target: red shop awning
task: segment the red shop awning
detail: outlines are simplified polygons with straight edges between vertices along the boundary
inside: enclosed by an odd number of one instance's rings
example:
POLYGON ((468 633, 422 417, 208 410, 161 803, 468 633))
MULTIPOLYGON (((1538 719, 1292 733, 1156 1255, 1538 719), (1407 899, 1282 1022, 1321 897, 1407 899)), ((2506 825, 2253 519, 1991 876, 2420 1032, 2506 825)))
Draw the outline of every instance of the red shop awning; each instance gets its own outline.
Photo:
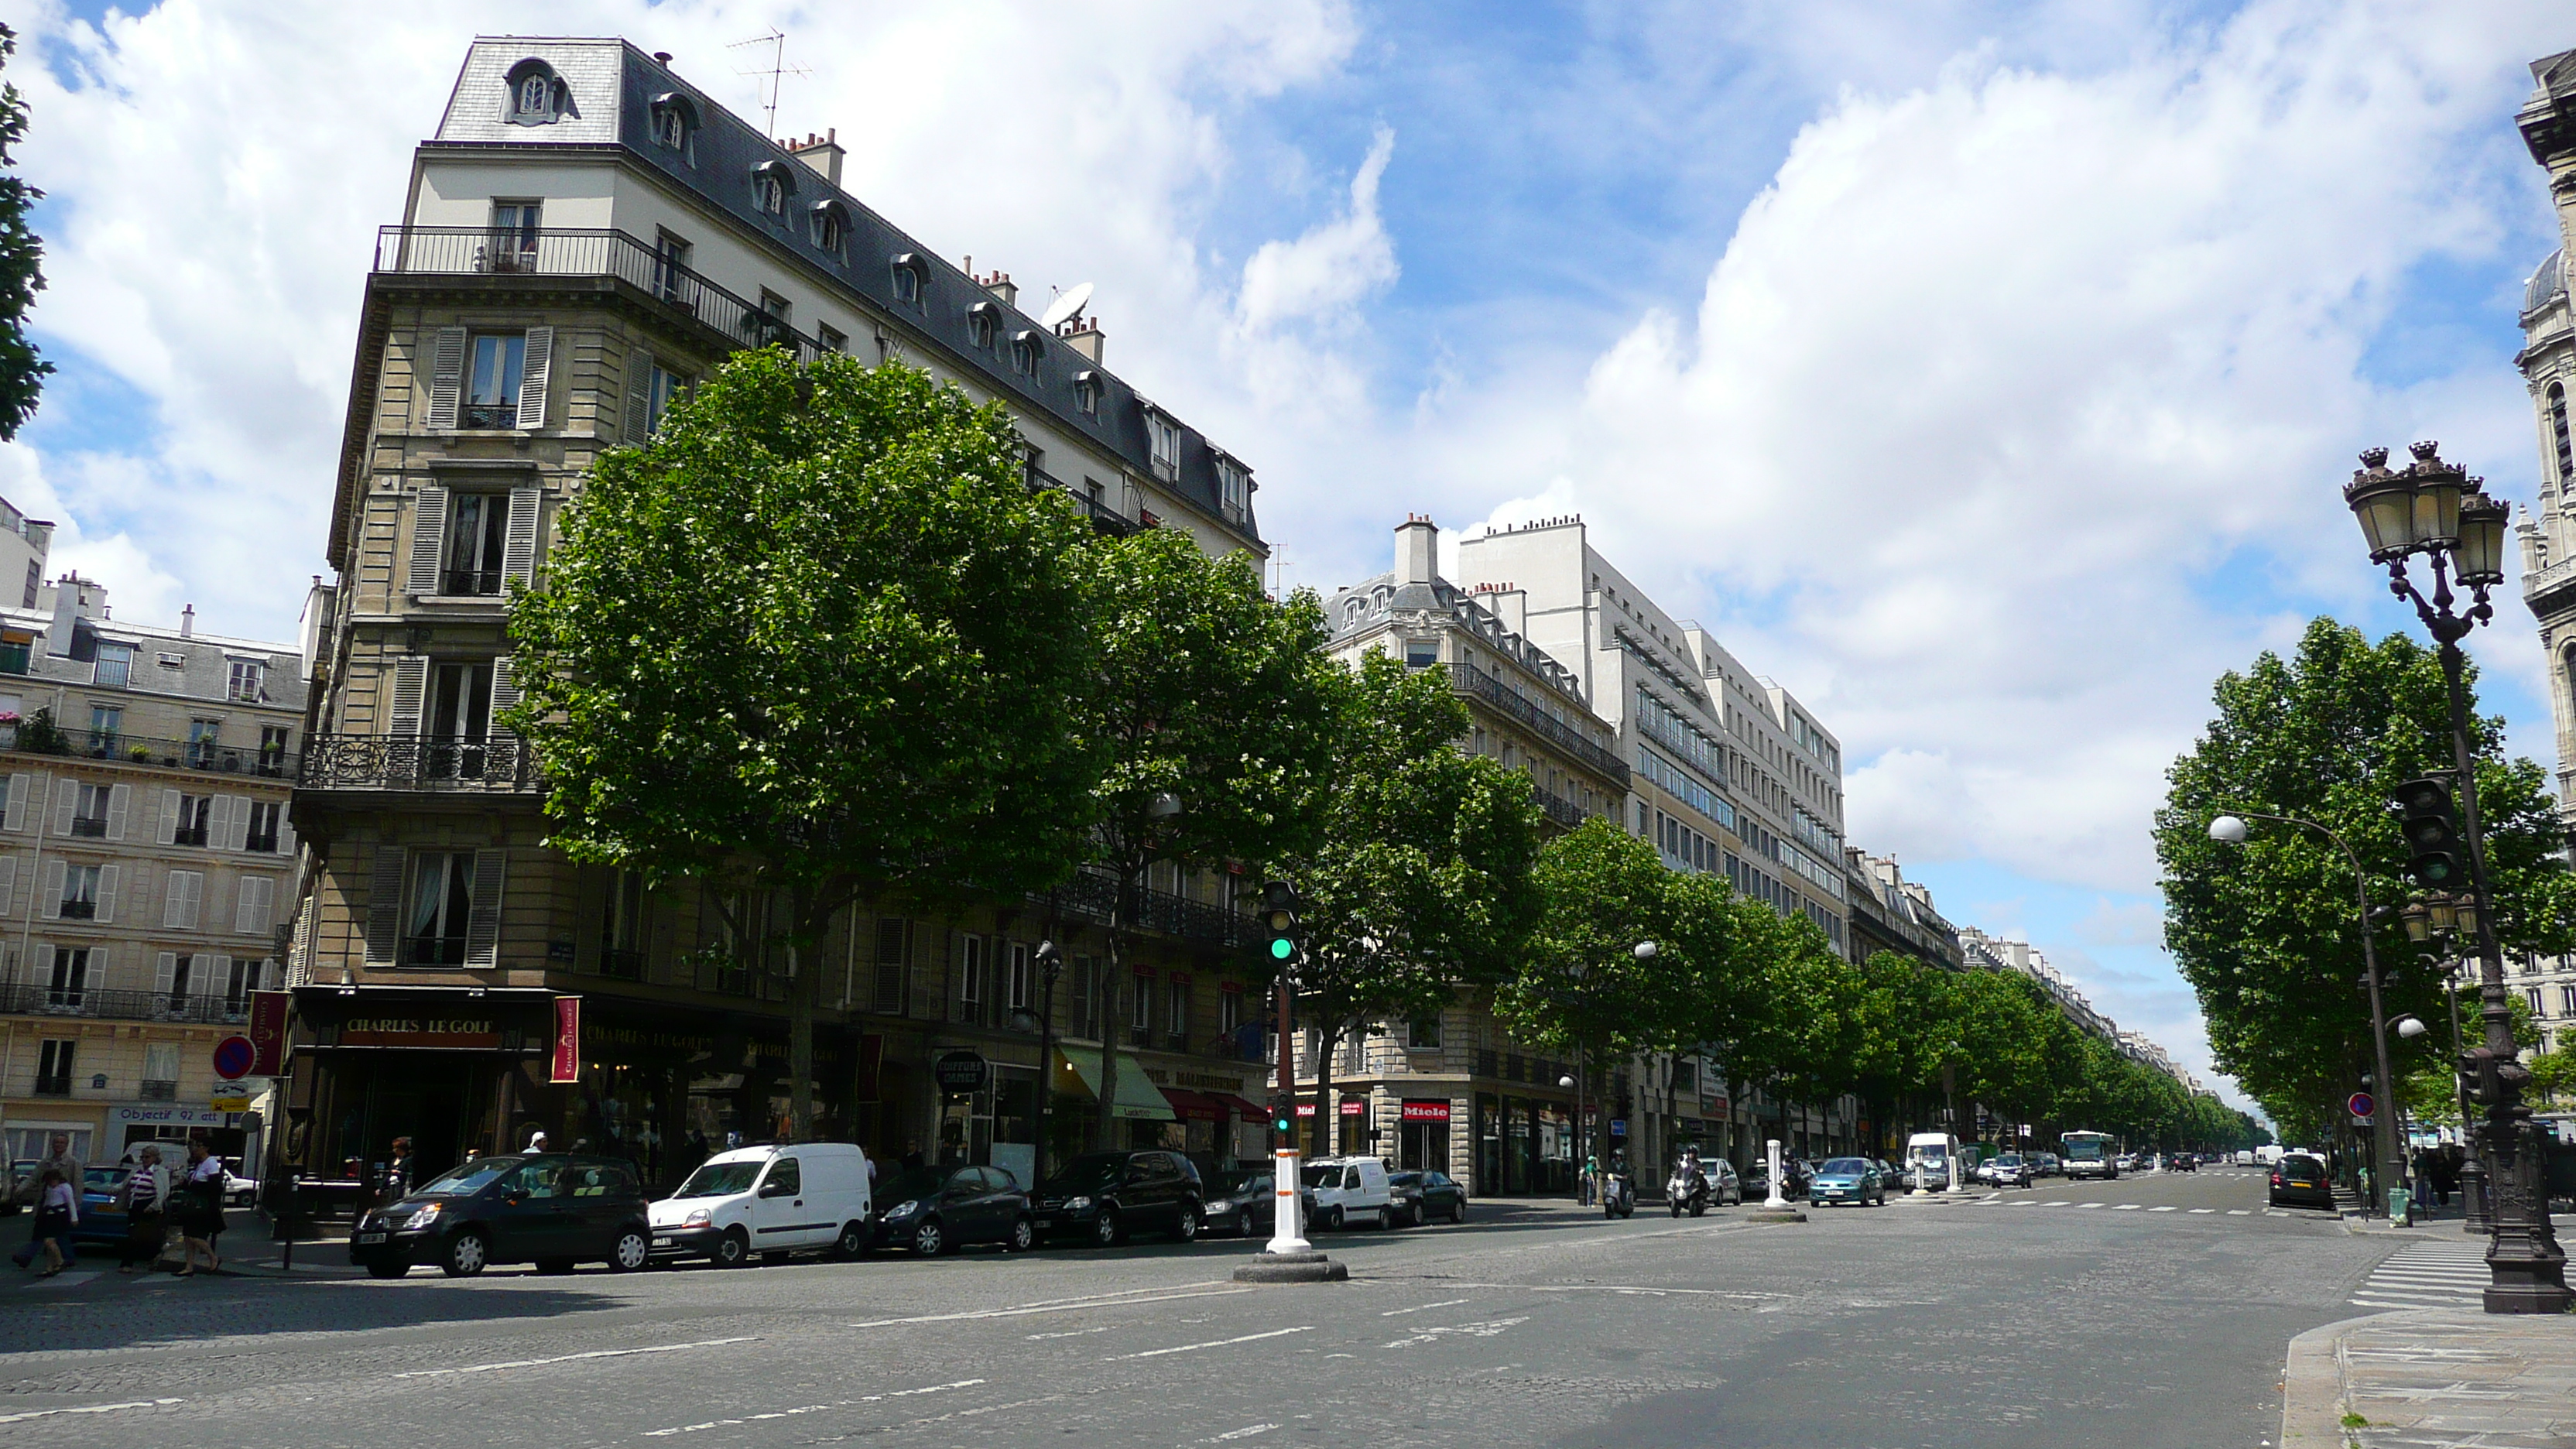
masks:
POLYGON ((1184 1089, 1165 1087, 1163 1093, 1180 1120, 1223 1121, 1229 1113, 1228 1104, 1215 1097, 1184 1089))

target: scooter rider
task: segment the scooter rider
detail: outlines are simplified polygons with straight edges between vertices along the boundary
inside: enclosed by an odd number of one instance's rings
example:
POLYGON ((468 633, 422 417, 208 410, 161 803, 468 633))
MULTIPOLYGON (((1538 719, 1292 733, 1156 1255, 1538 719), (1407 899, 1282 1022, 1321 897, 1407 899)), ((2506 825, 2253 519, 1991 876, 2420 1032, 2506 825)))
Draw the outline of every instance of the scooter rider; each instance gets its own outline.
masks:
POLYGON ((1685 1146, 1681 1159, 1667 1185, 1668 1202, 1673 1216, 1678 1217, 1686 1209, 1696 1217, 1705 1210, 1709 1193, 1708 1183, 1695 1144, 1685 1146))

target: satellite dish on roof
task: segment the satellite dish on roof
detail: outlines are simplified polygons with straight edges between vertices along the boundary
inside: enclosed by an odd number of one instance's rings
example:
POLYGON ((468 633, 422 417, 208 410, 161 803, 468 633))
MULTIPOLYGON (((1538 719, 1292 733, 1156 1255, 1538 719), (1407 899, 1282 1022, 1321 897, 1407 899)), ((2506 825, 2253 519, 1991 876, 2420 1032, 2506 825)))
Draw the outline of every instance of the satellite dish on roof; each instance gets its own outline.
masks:
POLYGON ((1094 284, 1086 282, 1058 295, 1050 304, 1040 319, 1043 325, 1050 330, 1056 329, 1066 322, 1079 316, 1092 296, 1094 284))

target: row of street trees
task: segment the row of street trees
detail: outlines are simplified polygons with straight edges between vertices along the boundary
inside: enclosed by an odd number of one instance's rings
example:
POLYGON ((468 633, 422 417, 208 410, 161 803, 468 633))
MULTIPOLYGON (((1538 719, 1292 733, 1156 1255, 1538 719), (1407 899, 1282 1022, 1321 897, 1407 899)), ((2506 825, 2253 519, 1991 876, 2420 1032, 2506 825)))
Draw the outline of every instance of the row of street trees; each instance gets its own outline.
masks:
POLYGON ((1377 655, 1350 669, 1329 658, 1323 614, 1311 593, 1270 600, 1249 557, 1212 558, 1178 530, 1098 535, 1057 491, 1029 488, 1010 417, 914 370, 767 351, 737 355, 674 408, 649 443, 604 454, 561 523, 542 586, 517 600, 510 619, 521 704, 503 723, 528 738, 548 784, 551 843, 576 859, 707 886, 737 965, 786 978, 792 1130, 810 1134, 815 958, 836 914, 859 902, 1018 898, 1059 886, 1087 865, 1119 881, 1099 1010, 1116 1021, 1128 974, 1117 965, 1135 888, 1154 864, 1241 865, 1295 879, 1305 900, 1300 1013, 1322 1033, 1322 1063, 1346 1032, 1435 1012, 1462 988, 1489 991, 1507 1027, 1529 1045, 1615 1056, 1709 1048, 1736 1082, 1792 1103, 1860 1092, 1887 1123, 1941 1098, 2160 1138, 2196 1128, 2122 1056, 2082 1036, 2017 977, 1939 972, 1886 956, 1856 968, 1839 960, 1814 925, 1735 895, 1721 878, 1670 873, 1648 846, 1601 820, 1547 844, 1527 777, 1455 748, 1470 720, 1443 677, 1377 655))

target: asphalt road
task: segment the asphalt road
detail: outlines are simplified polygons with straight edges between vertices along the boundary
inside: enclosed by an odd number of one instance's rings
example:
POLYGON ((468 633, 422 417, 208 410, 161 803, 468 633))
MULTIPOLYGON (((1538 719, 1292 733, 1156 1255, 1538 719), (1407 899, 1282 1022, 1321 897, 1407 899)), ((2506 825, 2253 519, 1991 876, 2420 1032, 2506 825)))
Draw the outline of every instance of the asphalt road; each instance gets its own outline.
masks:
POLYGON ((2258 1446, 2276 1437, 2279 1369, 2291 1335, 2356 1313, 2344 1300, 2396 1243, 2349 1234, 2327 1213, 2267 1214, 2258 1174, 2217 1170, 2021 1190, 1993 1199, 1813 1211, 1806 1225, 1753 1226, 1739 1209, 1676 1222, 1651 1207, 1620 1223, 1562 1209, 1479 1204, 1470 1224, 1322 1238, 1354 1273, 1347 1286, 1244 1288, 1227 1275, 1252 1244, 1229 1242, 759 1267, 446 1280, 425 1269, 402 1281, 117 1278, 0 1284, 0 1438, 22 1445, 630 1444, 1333 1445, 2258 1446))

